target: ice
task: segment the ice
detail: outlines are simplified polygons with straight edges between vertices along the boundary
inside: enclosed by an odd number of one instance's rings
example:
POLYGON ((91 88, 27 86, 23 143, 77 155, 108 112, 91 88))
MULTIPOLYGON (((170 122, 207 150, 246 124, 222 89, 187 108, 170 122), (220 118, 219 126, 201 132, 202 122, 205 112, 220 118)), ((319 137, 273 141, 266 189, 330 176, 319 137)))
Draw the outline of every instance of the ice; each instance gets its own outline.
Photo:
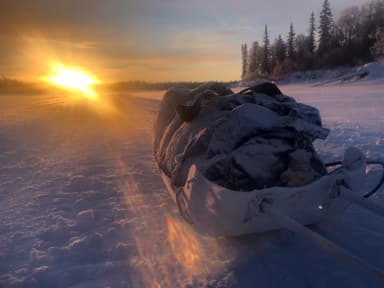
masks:
MULTIPOLYGON (((279 231, 230 239, 209 239, 196 234, 179 216, 175 205, 165 190, 152 156, 152 125, 155 111, 159 105, 158 91, 132 95, 128 93, 107 95, 121 113, 101 116, 85 103, 65 105, 62 95, 10 96, 0 95, 0 287, 242 287, 384 287, 363 272, 340 263, 333 257, 320 251, 310 243, 287 231, 279 231)), ((384 157, 384 82, 367 81, 317 86, 294 84, 279 86, 283 93, 320 110, 324 124, 331 132, 325 140, 316 140, 315 145, 324 161, 342 160, 343 152, 350 146, 359 147, 368 158, 384 157)), ((343 216, 311 227, 367 261, 384 270, 384 223, 381 218, 357 207, 350 207, 343 216)), ((380 170, 370 167, 366 189, 376 184, 380 170)), ((383 189, 373 196, 373 201, 384 202, 383 189)))

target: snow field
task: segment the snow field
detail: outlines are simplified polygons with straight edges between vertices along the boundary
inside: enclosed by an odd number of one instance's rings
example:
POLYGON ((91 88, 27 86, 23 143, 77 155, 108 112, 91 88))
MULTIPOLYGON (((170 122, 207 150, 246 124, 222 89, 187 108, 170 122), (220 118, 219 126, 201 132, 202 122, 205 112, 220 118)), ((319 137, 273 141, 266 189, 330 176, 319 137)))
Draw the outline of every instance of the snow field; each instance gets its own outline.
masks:
MULTIPOLYGON (((167 194, 152 158, 152 121, 159 102, 149 91, 146 97, 123 94, 110 95, 110 101, 118 111, 114 114, 96 113, 94 104, 82 103, 69 103, 59 95, 23 96, 0 96, 0 287, 256 287, 316 287, 383 287, 363 273, 338 262, 290 232, 280 231, 229 239, 211 239, 199 236, 180 220, 176 207, 167 194)), ((358 146, 370 157, 384 157, 384 83, 366 82, 312 87, 308 85, 284 85, 280 87, 285 94, 319 108, 326 127, 332 130, 327 140, 316 142, 316 148, 325 161, 339 160, 348 146, 358 146)), ((372 264, 384 270, 384 223, 382 219, 357 207, 350 207, 342 218, 316 225, 314 229, 372 264)), ((368 179, 367 188, 377 182, 378 170, 372 167, 368 179)), ((382 190, 373 199, 384 202, 384 195, 382 190)))

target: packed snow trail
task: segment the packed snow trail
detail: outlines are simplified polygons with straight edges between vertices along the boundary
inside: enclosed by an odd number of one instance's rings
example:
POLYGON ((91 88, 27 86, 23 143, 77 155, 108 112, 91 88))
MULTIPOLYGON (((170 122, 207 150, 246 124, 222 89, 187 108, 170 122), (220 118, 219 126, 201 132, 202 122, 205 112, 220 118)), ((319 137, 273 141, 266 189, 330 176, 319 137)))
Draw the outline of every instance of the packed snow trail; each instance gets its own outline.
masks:
MULTIPOLYGON (((288 231, 280 231, 231 239, 212 239, 199 236, 178 216, 177 209, 166 192, 152 157, 152 122, 162 91, 145 93, 109 95, 105 103, 90 103, 86 101, 70 101, 62 95, 16 96, 0 95, 0 287, 256 287, 383 287, 366 274, 342 264, 318 250, 309 243, 288 231)), ((384 85, 352 85, 313 87, 301 85, 280 86, 284 93, 319 108, 326 126, 331 129, 331 135, 324 141, 315 144, 320 154, 326 161, 341 159, 346 146, 357 146, 370 156, 384 155, 384 85)), ((366 261, 384 270, 384 222, 379 217, 357 207, 351 207, 342 218, 311 227, 329 239, 344 247, 366 261)), ((369 177, 368 187, 374 186, 378 173, 372 172, 369 177)), ((371 199, 384 202, 382 190, 371 199)))

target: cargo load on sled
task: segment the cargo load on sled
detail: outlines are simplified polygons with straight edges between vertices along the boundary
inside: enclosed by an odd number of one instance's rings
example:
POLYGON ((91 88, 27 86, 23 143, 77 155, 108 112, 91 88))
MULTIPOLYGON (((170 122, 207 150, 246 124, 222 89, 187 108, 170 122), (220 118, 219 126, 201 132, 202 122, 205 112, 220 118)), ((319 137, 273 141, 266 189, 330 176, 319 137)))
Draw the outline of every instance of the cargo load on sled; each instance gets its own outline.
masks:
POLYGON ((383 177, 373 190, 367 193, 362 191, 367 163, 384 165, 379 161, 367 160, 359 149, 351 147, 345 151, 344 160, 326 164, 322 162, 313 145, 314 140, 326 138, 329 132, 322 124, 319 112, 316 108, 297 102, 291 97, 284 95, 273 83, 262 83, 236 93, 218 83, 209 83, 192 90, 186 89, 171 89, 166 92, 160 104, 154 124, 154 154, 160 173, 169 193, 175 202, 182 217, 199 233, 212 236, 233 236, 279 229, 287 229, 295 232, 314 242, 323 249, 330 251, 375 275, 384 279, 383 273, 306 227, 305 225, 317 223, 328 217, 339 215, 352 203, 384 216, 384 207, 367 198, 377 191, 384 181, 383 177), (334 170, 329 171, 330 166, 335 166, 334 170))

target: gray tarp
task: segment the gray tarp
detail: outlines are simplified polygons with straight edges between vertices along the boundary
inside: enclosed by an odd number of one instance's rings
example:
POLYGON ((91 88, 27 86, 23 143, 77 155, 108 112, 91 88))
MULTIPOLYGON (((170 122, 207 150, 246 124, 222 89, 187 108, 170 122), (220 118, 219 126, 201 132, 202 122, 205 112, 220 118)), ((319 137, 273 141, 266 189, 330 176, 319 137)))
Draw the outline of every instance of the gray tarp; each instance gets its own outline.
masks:
POLYGON ((175 186, 183 186, 190 166, 195 163, 198 168, 209 180, 233 190, 246 191, 275 186, 300 186, 315 180, 326 172, 311 143, 317 138, 324 139, 328 134, 328 130, 322 127, 318 109, 297 102, 292 98, 281 94, 278 88, 270 83, 265 83, 238 94, 215 83, 209 83, 193 90, 181 89, 171 89, 164 94, 154 125, 155 134, 154 147, 155 157, 159 167, 171 180, 175 186))

